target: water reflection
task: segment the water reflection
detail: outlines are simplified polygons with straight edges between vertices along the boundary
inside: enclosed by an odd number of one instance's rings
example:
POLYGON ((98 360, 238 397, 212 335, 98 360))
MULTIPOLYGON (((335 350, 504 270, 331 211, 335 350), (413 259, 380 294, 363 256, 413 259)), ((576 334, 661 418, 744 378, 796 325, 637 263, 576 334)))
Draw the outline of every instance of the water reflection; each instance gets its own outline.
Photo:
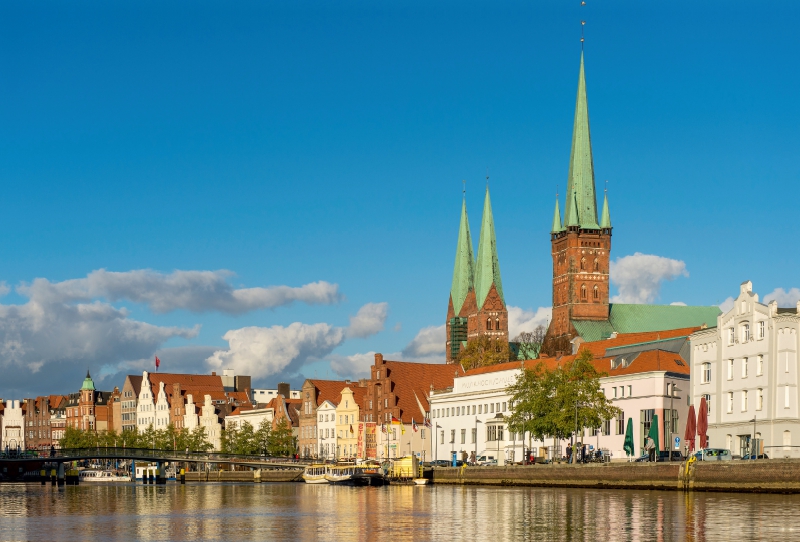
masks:
POLYGON ((203 484, 152 486, 117 484, 54 488, 50 486, 0 484, 0 540, 47 540, 62 541, 96 539, 143 540, 352 540, 356 541, 489 540, 675 540, 704 541, 732 539, 793 539, 800 536, 800 496, 561 489, 453 486, 368 488, 352 488, 297 484, 203 484))

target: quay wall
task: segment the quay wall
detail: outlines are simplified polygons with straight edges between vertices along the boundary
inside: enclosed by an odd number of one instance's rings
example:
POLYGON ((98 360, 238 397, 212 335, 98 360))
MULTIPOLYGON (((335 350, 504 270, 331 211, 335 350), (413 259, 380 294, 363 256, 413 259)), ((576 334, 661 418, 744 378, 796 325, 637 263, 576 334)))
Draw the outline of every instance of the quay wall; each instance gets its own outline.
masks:
POLYGON ((507 486, 569 487, 620 489, 644 489, 698 491, 716 491, 770 493, 800 493, 800 459, 774 459, 774 460, 698 462, 687 465, 681 462, 649 463, 616 463, 593 465, 546 465, 491 467, 436 468, 433 475, 433 483, 442 484, 496 485, 507 486))

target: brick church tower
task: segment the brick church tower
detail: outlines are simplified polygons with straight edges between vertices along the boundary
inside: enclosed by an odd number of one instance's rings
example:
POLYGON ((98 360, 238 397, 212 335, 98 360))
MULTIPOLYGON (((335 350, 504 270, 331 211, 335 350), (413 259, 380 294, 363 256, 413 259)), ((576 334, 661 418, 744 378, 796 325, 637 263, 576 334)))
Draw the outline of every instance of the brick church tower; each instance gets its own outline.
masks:
POLYGON ((446 355, 447 363, 455 363, 460 352, 466 345, 468 341, 481 336, 488 336, 508 342, 508 313, 504 300, 489 191, 487 187, 484 204, 478 249, 477 261, 473 258, 473 254, 465 201, 462 202, 462 208, 452 286, 448 307, 446 326, 446 355))
POLYGON ((612 230, 606 194, 599 223, 596 202, 595 184, 585 83, 583 53, 581 53, 579 77, 565 207, 564 220, 562 224, 558 199, 556 203, 551 234, 553 269, 552 293, 553 297, 552 317, 542 350, 551 355, 560 352, 570 353, 571 349, 570 341, 577 335, 573 320, 607 321, 609 317, 609 268, 612 230))

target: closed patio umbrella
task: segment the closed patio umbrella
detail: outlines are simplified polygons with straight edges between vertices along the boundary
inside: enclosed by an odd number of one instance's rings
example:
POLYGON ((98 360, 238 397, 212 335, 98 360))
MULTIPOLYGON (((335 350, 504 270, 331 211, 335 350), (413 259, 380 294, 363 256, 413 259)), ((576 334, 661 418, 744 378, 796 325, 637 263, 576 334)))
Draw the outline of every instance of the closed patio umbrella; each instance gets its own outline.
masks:
POLYGON ((685 433, 684 441, 688 446, 689 451, 693 452, 695 448, 696 428, 696 417, 695 412, 694 405, 690 405, 689 408, 688 416, 685 433))
POLYGON ((628 418, 624 441, 624 449, 627 456, 634 456, 634 448, 633 425, 632 418, 628 418))
POLYGON ((702 397, 700 402, 699 411, 697 415, 697 423, 696 430, 700 440, 699 444, 701 449, 705 449, 708 445, 707 436, 708 425, 707 414, 707 405, 705 397, 702 397))
POLYGON ((659 434, 658 419, 658 415, 653 415, 648 435, 653 441, 656 455, 656 462, 658 459, 658 452, 660 451, 659 434))

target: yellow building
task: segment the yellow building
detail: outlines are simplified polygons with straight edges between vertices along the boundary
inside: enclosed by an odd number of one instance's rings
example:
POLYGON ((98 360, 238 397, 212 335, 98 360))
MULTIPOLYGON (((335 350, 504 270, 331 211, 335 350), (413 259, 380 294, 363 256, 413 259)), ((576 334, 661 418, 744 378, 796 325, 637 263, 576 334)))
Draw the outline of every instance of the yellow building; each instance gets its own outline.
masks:
MULTIPOLYGON (((358 398, 350 387, 347 387, 342 390, 339 402, 336 408, 336 415, 337 459, 352 459, 356 457, 358 453, 359 409, 358 402, 358 398)), ((362 389, 356 388, 359 392, 363 393, 362 389)))

